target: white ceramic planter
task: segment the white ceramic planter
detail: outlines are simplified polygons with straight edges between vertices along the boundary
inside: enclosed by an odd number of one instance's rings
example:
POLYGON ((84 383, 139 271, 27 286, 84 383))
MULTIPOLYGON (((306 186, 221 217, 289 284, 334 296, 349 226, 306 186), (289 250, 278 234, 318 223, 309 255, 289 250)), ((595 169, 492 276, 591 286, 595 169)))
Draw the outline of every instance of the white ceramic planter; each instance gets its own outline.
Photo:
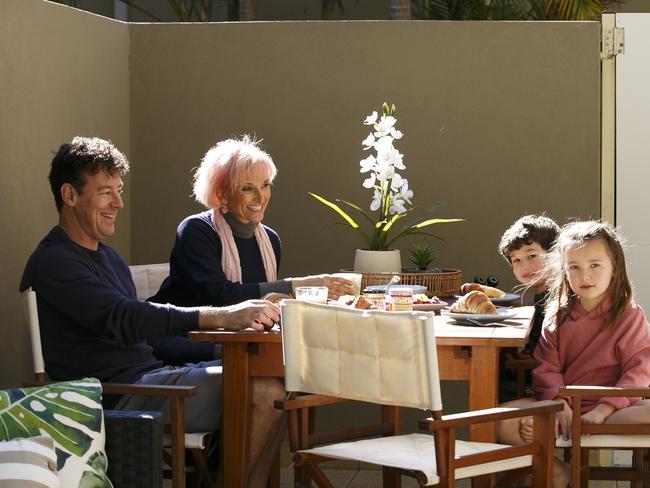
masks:
POLYGON ((401 273, 401 259, 399 250, 374 251, 357 249, 355 254, 354 271, 358 272, 377 273, 385 272, 396 273, 401 273))

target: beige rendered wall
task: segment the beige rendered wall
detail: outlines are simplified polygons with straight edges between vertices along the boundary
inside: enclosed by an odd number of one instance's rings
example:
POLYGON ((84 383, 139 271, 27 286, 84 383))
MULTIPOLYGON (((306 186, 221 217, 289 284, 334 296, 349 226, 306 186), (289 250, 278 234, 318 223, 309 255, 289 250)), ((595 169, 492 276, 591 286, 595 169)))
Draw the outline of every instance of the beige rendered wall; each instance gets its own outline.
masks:
MULTIPOLYGON (((357 235, 335 224, 337 217, 306 195, 309 190, 330 198, 346 198, 366 207, 370 204, 370 192, 362 189, 358 161, 365 156, 360 144, 368 132, 361 120, 385 100, 397 104, 398 126, 406 136, 396 144, 404 155, 415 204, 426 207, 437 202, 448 202, 436 215, 466 218, 467 222, 434 229, 447 242, 440 245, 437 265, 462 269, 466 277, 494 274, 501 277, 505 289, 515 284, 510 271, 495 250, 502 231, 522 214, 546 211, 562 223, 571 217, 599 217, 600 136, 599 131, 599 23, 385 22, 321 22, 179 25, 131 24, 131 148, 133 164, 132 185, 132 258, 135 263, 167 261, 177 223, 185 216, 201 209, 191 198, 191 172, 207 149, 217 141, 241 133, 256 133, 274 159, 280 171, 265 222, 277 230, 283 241, 282 276, 334 271, 352 266, 354 249, 361 245, 357 235)), ((463 383, 451 382, 445 386, 446 411, 466 408, 466 389, 463 383)), ((368 408, 346 405, 319 419, 334 418, 337 426, 366 417, 368 408)), ((405 430, 415 430, 419 412, 408 412, 405 430)), ((412 241, 404 240, 399 245, 405 255, 412 241)))
MULTIPOLYGON (((0 387, 15 386, 31 377, 31 356, 18 287, 26 259, 40 240, 57 221, 57 215, 47 180, 50 162, 59 145, 77 135, 95 135, 110 139, 128 155, 129 145, 128 27, 124 24, 41 0, 1 0, 0 5, 0 175, 0 230, 2 249, 0 256, 1 279, 0 284, 0 387)), ((129 217, 125 212, 120 218, 119 233, 112 243, 124 256, 129 257, 129 217)))
MULTIPOLYGON (((362 189, 358 161, 366 155, 360 146, 368 131, 361 120, 385 100, 397 104, 398 127, 406 134, 397 144, 404 157, 415 204, 426 207, 437 202, 448 202, 436 216, 464 217, 467 223, 440 226, 434 231, 447 241, 439 245, 438 266, 462 268, 466 277, 495 274, 501 277, 506 288, 514 284, 509 270, 495 251, 501 232, 522 214, 545 211, 562 222, 571 217, 599 217, 599 23, 440 22, 413 22, 365 21, 183 25, 131 24, 131 150, 134 163, 132 185, 132 256, 135 263, 166 261, 178 221, 201 208, 191 200, 191 172, 207 149, 218 140, 247 132, 261 137, 280 170, 266 220, 283 238, 283 276, 339 270, 352 266, 354 249, 362 244, 357 235, 335 224, 336 216, 306 195, 309 190, 330 198, 347 198, 367 208, 371 193, 362 189)), ((411 242, 404 240, 399 246, 405 254, 411 242)))

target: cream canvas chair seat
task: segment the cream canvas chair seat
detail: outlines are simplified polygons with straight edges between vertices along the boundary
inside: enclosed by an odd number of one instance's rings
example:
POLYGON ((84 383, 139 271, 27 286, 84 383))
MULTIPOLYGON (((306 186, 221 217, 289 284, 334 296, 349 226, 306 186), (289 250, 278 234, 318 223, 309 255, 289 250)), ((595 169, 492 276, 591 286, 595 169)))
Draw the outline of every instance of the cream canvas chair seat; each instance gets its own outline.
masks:
POLYGON ((157 293, 166 277, 169 276, 170 267, 168 263, 157 263, 155 264, 135 265, 129 266, 130 271, 136 288, 137 300, 145 300, 157 293))
MULTIPOLYGON (((554 413, 562 408, 560 402, 537 402, 522 408, 499 408, 452 415, 443 418, 433 313, 367 311, 289 300, 282 303, 282 326, 286 389, 290 394, 289 399, 276 402, 277 407, 289 411, 290 439, 291 448, 295 451, 296 481, 306 482, 311 478, 321 487, 331 486, 318 464, 326 460, 343 459, 367 462, 384 467, 385 485, 398 482, 398 472, 412 476, 423 485, 454 486, 455 480, 529 466, 533 467, 534 487, 551 486, 551 463, 553 444, 554 413), (327 398, 357 400, 387 406, 420 408, 432 416, 419 425, 430 432, 399 435, 399 426, 381 430, 384 437, 335 443, 314 447, 310 439, 332 440, 334 435, 322 434, 311 436, 308 415, 308 408, 327 403, 327 398), (458 427, 533 414, 537 427, 534 442, 524 447, 455 440, 455 431, 458 427), (298 391, 308 395, 295 396, 298 391)), ((344 431, 341 437, 349 439, 351 431, 344 431)))
POLYGON ((560 389, 559 395, 572 398, 573 417, 572 422, 572 439, 565 442, 561 436, 557 441, 558 447, 572 447, 571 455, 572 473, 572 487, 586 487, 589 480, 624 480, 631 481, 631 487, 650 487, 650 461, 648 457, 648 448, 650 448, 650 424, 581 424, 581 409, 582 399, 586 397, 650 397, 650 388, 577 386, 568 386, 560 389), (629 468, 611 467, 599 467, 589 468, 589 449, 634 449, 633 465, 629 468))

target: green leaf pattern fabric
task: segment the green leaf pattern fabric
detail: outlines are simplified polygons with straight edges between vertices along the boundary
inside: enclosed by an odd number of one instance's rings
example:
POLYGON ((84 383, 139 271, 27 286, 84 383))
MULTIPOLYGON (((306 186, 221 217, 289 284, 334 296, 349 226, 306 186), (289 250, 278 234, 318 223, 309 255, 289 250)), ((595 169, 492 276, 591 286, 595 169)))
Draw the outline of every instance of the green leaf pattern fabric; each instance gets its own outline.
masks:
POLYGON ((113 488, 106 475, 107 461, 104 451, 103 413, 101 403, 102 388, 98 380, 91 378, 81 380, 64 382, 44 386, 0 391, 0 440, 47 435, 54 439, 57 456, 57 463, 62 486, 84 488, 113 488))

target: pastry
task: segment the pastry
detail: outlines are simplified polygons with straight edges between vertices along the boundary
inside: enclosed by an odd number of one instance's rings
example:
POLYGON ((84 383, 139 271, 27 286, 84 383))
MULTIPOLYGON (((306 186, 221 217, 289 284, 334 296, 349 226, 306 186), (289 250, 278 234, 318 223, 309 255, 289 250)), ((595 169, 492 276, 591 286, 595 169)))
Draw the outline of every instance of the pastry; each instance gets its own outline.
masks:
POLYGON ((481 291, 486 294, 489 298, 501 298, 505 296, 505 292, 497 288, 492 287, 484 285, 481 285, 480 291, 481 291))
POLYGON ((466 283, 461 286, 461 294, 465 295, 471 291, 476 290, 480 291, 482 286, 478 283, 466 283))
POLYGON ((354 308, 367 310, 368 309, 374 309, 376 308, 374 304, 363 295, 360 295, 354 304, 354 308))
POLYGON ((494 315, 497 313, 494 305, 485 293, 477 290, 473 290, 458 299, 451 307, 451 311, 457 313, 465 313, 487 315, 494 315))
POLYGON ((461 293, 466 294, 474 290, 480 291, 486 294, 490 298, 501 298, 505 296, 505 292, 497 288, 492 287, 475 283, 466 283, 461 286, 461 293))

